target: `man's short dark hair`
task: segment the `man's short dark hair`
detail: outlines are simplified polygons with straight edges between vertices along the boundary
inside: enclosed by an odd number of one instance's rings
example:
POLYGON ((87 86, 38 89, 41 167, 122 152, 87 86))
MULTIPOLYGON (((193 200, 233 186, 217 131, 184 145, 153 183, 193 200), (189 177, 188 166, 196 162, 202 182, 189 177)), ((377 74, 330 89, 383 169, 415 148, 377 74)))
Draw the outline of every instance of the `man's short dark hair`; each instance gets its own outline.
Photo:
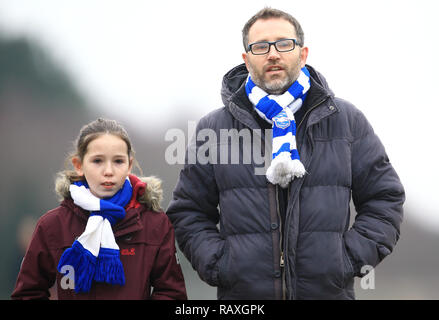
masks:
POLYGON ((282 18, 286 20, 291 23, 294 27, 296 32, 297 39, 297 43, 300 47, 304 45, 304 33, 300 24, 294 17, 287 13, 283 11, 267 7, 258 12, 252 17, 248 20, 244 27, 242 31, 243 43, 246 53, 248 50, 248 37, 249 31, 251 27, 257 20, 261 19, 266 20, 272 18, 282 18))

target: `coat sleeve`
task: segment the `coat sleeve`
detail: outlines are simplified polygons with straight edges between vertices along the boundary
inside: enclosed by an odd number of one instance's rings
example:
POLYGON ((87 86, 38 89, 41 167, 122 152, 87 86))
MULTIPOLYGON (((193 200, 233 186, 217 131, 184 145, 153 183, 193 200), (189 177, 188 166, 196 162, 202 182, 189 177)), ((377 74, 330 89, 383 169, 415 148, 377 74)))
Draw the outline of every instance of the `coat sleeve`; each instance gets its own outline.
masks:
POLYGON ((28 248, 22 262, 20 270, 16 281, 16 285, 11 297, 12 299, 17 300, 44 299, 49 299, 50 294, 49 289, 54 284, 56 277, 56 267, 52 256, 48 247, 45 228, 41 218, 36 227, 28 248))
POLYGON ((345 244, 353 265, 355 276, 361 276, 365 275, 361 271, 362 267, 367 265, 374 267, 385 257, 391 253, 400 236, 400 227, 403 217, 403 204, 405 200, 404 189, 397 174, 391 164, 381 142, 362 113, 359 110, 353 127, 356 133, 352 146, 352 196, 357 214, 350 230, 345 233, 345 244))
POLYGON ((153 288, 151 295, 151 300, 186 300, 187 296, 183 274, 180 265, 177 261, 176 255, 175 240, 174 232, 170 221, 167 219, 165 234, 162 242, 156 257, 154 265, 151 272, 151 284, 153 288))
MULTIPOLYGON (((193 139, 186 152, 186 164, 180 173, 179 180, 174 190, 173 197, 168 208, 167 213, 174 226, 178 243, 181 250, 197 272, 202 280, 213 286, 219 286, 218 272, 218 262, 222 254, 225 241, 221 237, 217 225, 219 221, 219 213, 218 209, 219 195, 212 164, 208 163, 200 163, 198 160, 191 164, 191 154, 196 154, 200 147, 195 139, 193 139)), ((203 118, 198 125, 196 131, 196 135, 203 127, 203 118)))

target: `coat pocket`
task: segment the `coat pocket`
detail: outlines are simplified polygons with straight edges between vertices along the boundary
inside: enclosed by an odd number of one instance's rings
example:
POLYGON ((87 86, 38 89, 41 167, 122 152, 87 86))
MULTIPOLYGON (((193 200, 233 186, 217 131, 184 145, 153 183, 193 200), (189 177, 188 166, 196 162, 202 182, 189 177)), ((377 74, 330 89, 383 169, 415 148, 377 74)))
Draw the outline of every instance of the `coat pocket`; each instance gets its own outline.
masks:
POLYGON ((231 285, 230 280, 230 244, 228 240, 226 238, 222 255, 218 262, 218 277, 219 287, 226 288, 230 288, 231 285))
POLYGON ((343 287, 346 287, 350 279, 351 280, 354 276, 354 269, 346 248, 346 247, 343 240, 342 245, 342 249, 343 269, 343 287))

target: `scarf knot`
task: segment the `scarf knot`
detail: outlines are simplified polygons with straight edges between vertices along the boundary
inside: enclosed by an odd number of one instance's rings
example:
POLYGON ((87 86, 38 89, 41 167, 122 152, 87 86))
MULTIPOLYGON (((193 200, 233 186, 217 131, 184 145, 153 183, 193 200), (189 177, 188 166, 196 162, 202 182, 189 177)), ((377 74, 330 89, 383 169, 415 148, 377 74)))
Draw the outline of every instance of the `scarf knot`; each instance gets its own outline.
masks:
POLYGON ((282 188, 286 188, 295 177, 300 178, 307 172, 301 162, 296 143, 296 123, 294 117, 294 113, 300 109, 310 87, 310 75, 308 70, 305 66, 301 71, 297 80, 281 95, 270 95, 260 88, 254 83, 249 75, 245 86, 246 92, 256 111, 263 119, 272 124, 273 131, 272 150, 272 161, 266 173, 267 179, 274 184, 279 184, 282 188))
POLYGON ((112 284, 125 285, 125 279, 124 272, 120 257, 119 248, 115 240, 112 228, 111 226, 124 218, 126 214, 124 207, 127 205, 132 197, 132 186, 128 177, 123 186, 116 194, 109 198, 101 199, 92 194, 86 182, 76 182, 70 185, 70 194, 75 204, 85 210, 90 211, 90 215, 86 225, 85 231, 74 241, 71 248, 66 249, 61 257, 58 266, 59 273, 64 265, 71 265, 74 269, 75 275, 74 280, 76 293, 89 291, 93 281, 112 284))

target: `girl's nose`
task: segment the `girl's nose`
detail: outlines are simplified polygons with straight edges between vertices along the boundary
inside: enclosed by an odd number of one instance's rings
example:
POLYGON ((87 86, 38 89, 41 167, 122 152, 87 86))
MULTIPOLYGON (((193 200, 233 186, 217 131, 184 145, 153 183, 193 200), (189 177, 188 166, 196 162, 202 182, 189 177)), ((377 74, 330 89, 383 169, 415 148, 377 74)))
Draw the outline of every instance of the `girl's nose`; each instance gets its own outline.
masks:
POLYGON ((106 163, 106 164, 104 168, 104 175, 107 176, 113 175, 113 168, 111 163, 110 162, 106 163))

